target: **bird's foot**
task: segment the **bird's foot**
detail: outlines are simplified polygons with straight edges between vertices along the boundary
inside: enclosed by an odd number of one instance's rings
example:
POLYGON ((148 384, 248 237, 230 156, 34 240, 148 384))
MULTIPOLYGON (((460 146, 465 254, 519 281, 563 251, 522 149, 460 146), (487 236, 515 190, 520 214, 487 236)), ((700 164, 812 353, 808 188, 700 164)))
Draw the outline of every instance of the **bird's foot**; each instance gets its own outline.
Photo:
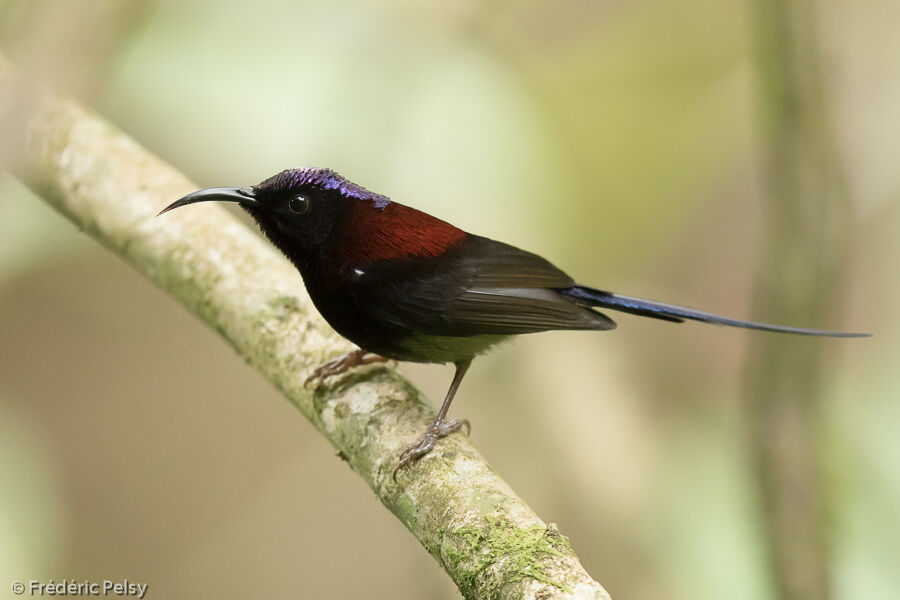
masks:
POLYGON ((316 381, 322 381, 326 378, 335 375, 341 374, 352 368, 363 365, 379 362, 386 362, 391 360, 382 356, 370 353, 362 348, 343 355, 322 365, 315 369, 309 377, 304 382, 305 387, 316 381))
POLYGON ((467 436, 471 431, 470 423, 465 419, 455 419, 448 421, 435 421, 417 441, 407 446, 400 456, 399 463, 393 472, 393 481, 397 483, 397 474, 402 470, 409 467, 415 461, 431 452, 435 445, 437 440, 459 430, 465 426, 467 436))

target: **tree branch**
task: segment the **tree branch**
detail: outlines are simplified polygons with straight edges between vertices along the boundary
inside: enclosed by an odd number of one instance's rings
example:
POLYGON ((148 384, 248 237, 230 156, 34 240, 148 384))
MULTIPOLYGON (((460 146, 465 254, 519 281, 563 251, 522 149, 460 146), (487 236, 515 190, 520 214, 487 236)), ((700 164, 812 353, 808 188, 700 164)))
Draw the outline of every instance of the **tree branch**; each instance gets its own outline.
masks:
POLYGON ((0 151, 17 177, 83 230, 175 297, 224 337, 242 357, 269 379, 315 426, 446 571, 466 598, 609 598, 604 589, 585 572, 565 537, 544 522, 495 474, 463 434, 442 439, 438 449, 401 475, 399 487, 390 478, 401 448, 425 429, 434 410, 411 384, 383 365, 360 369, 310 391, 302 383, 315 365, 350 348, 314 311, 297 272, 267 244, 223 210, 210 204, 201 211, 176 211, 161 219, 154 218, 160 208, 198 187, 108 123, 67 98, 51 92, 28 90, 0 53, 0 151))

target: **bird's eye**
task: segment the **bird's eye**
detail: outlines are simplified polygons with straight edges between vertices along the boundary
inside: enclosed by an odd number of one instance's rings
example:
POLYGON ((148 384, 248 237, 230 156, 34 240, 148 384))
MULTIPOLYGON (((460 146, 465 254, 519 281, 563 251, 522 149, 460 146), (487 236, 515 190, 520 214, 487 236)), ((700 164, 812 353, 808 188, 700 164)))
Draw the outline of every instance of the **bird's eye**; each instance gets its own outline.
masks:
POLYGON ((310 207, 310 202, 307 197, 298 194, 290 198, 288 202, 288 207, 291 212, 298 215, 307 212, 310 207))

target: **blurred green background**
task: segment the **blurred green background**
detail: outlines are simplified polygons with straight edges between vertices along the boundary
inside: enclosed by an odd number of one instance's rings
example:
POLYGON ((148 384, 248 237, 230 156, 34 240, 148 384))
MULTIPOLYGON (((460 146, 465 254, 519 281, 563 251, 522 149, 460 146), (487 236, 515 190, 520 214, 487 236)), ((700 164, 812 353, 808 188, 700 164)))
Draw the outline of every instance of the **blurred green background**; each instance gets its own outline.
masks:
MULTIPOLYGON (((327 166, 368 187, 473 231, 541 253, 587 284, 741 317, 779 320, 753 310, 760 262, 766 240, 759 80, 755 62, 754 3, 710 0, 456 2, 370 1, 0 1, 0 47, 25 71, 67 90, 202 185, 249 185, 292 165, 327 166)), ((53 211, 9 175, 0 173, 0 598, 13 580, 120 579, 149 583, 154 598, 336 597, 455 598, 459 593, 441 570, 304 419, 210 330, 53 211)), ((552 333, 526 337, 474 363, 452 411, 474 422, 472 438, 491 463, 543 519, 558 523, 587 568, 617 599, 774 599, 755 476, 748 457, 743 399, 748 345, 755 333, 618 316, 619 330, 608 334, 552 333)), ((900 586, 900 368, 900 267, 900 68, 900 3, 881 0, 817 4, 830 116, 852 216, 846 260, 827 321, 791 324, 875 332, 872 340, 822 341, 829 361, 820 400, 832 556, 829 568, 835 598, 894 599, 900 586)), ((401 370, 438 402, 452 377, 447 367, 402 365, 401 370)))

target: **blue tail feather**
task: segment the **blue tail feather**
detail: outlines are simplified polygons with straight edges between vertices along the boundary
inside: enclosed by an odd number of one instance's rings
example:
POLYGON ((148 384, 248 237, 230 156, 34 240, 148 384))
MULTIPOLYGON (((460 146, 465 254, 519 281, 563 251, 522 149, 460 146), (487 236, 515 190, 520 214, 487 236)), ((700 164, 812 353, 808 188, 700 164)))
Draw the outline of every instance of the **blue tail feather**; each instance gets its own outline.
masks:
POLYGON ((841 337, 868 337, 872 334, 862 333, 847 333, 777 325, 759 322, 740 320, 679 306, 616 294, 583 286, 574 286, 561 291, 591 307, 611 309, 632 314, 674 322, 681 322, 688 320, 720 325, 766 331, 816 336, 841 337))

